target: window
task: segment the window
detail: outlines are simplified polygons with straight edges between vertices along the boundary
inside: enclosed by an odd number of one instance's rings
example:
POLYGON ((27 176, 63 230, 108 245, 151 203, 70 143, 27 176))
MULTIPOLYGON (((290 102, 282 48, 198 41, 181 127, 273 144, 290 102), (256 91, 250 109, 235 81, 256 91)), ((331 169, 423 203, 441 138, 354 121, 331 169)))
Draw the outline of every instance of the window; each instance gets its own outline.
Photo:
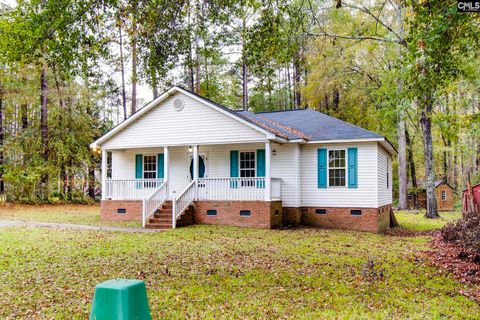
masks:
POLYGON ((329 186, 337 187, 341 187, 346 185, 346 159, 345 150, 329 150, 329 154, 328 165, 329 169, 328 173, 329 177, 329 186))
POLYGON ((156 177, 157 172, 156 163, 156 156, 144 156, 144 164, 143 162, 144 170, 144 179, 155 179, 156 177))
POLYGON ((325 209, 316 209, 315 213, 320 215, 327 214, 327 210, 325 209))
MULTIPOLYGON (((243 178, 254 178, 256 176, 255 159, 255 152, 240 152, 240 167, 239 165, 240 171, 240 177, 243 178)), ((242 186, 255 186, 255 182, 254 179, 250 180, 252 181, 242 181, 242 186)))
POLYGON ((442 201, 446 201, 446 192, 447 191, 443 190, 441 192, 441 199, 442 201))
POLYGON ((118 208, 117 211, 118 214, 126 214, 126 209, 124 208, 118 208))
POLYGON ((362 215, 362 210, 351 210, 351 215, 356 215, 358 216, 362 215))

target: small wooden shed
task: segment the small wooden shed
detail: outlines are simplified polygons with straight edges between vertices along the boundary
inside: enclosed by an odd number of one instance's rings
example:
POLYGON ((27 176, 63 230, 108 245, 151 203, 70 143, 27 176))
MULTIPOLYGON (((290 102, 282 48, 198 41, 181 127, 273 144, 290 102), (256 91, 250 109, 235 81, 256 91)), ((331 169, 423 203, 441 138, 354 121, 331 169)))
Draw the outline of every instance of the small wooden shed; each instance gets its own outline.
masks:
MULTIPOLYGON (((454 211, 454 190, 447 182, 442 180, 435 181, 435 190, 437 203, 437 207, 439 211, 454 211)), ((426 191, 425 182, 420 182, 420 188, 417 188, 416 193, 415 190, 410 190, 408 196, 408 204, 410 210, 414 209, 426 208, 426 191), (415 208, 415 197, 416 195, 417 208, 415 208)))
MULTIPOLYGON (((477 212, 480 212, 480 183, 470 187, 472 188, 473 200, 473 205, 477 207, 476 208, 477 212)), ((462 212, 464 212, 464 213, 468 211, 468 206, 469 196, 468 189, 464 189, 463 192, 462 204, 463 204, 462 212)))

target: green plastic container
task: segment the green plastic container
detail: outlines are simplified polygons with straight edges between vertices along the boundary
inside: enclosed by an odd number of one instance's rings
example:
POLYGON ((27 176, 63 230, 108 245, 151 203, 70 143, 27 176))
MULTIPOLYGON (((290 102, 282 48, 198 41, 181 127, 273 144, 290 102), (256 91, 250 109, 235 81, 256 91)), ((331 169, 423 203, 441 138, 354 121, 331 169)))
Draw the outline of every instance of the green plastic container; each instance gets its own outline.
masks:
POLYGON ((90 317, 90 320, 140 320, 151 319, 148 303, 145 284, 144 281, 129 279, 115 279, 106 281, 97 285, 95 289, 90 317))

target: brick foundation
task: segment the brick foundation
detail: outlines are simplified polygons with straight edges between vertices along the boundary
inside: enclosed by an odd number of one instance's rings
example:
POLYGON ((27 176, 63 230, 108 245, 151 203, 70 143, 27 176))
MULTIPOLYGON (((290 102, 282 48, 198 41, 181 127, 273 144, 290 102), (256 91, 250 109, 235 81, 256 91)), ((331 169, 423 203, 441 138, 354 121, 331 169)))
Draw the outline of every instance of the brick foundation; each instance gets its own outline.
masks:
POLYGON ((101 216, 102 220, 110 220, 133 221, 142 221, 142 200, 101 200, 101 216), (125 213, 118 213, 118 209, 119 210, 125 209, 125 213))
POLYGON ((301 208, 291 207, 284 207, 283 210, 283 225, 286 226, 297 226, 301 224, 301 219, 302 213, 301 208))
POLYGON ((330 228, 343 229, 381 233, 388 229, 390 225, 390 215, 391 205, 386 205, 378 208, 338 208, 316 207, 310 207, 302 208, 302 224, 308 226, 314 226, 330 228), (350 210, 361 210, 361 215, 352 215, 350 210), (320 214, 316 213, 317 209, 326 209, 326 214, 320 214))
MULTIPOLYGON (((379 208, 343 208, 309 207, 298 208, 286 207, 282 208, 282 201, 267 202, 263 201, 196 201, 194 205, 195 211, 184 214, 177 224, 179 226, 193 224, 213 224, 246 227, 262 228, 269 229, 284 226, 296 226, 300 224, 308 226, 375 232, 383 232, 390 227, 390 215, 391 205, 386 205, 379 208), (240 210, 250 210, 250 216, 240 216, 240 210), (352 215, 350 210, 362 210, 362 215, 352 215), (327 214, 317 214, 316 209, 325 209, 327 214), (216 215, 207 215, 207 210, 216 210, 216 215)), ((142 221, 142 201, 136 200, 101 200, 101 216, 103 220, 127 220, 142 221), (125 209, 126 213, 118 213, 118 209, 125 209)))
POLYGON ((199 201, 195 203, 195 210, 194 219, 196 224, 213 224, 246 227, 264 228, 266 229, 278 227, 282 226, 282 208, 281 201, 263 202, 265 201, 199 201), (244 216, 240 215, 240 210, 250 210, 250 216, 244 216), (207 215, 208 210, 216 210, 216 215, 207 215))

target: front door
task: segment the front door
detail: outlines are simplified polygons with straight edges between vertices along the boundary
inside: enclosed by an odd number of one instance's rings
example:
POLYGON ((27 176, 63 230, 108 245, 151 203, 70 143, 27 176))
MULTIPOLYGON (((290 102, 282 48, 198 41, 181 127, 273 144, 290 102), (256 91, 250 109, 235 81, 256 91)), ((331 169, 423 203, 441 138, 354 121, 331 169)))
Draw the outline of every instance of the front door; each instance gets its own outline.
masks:
MULTIPOLYGON (((206 166, 205 160, 206 161, 205 157, 202 155, 200 155, 198 156, 199 160, 199 178, 205 178, 206 166)), ((191 157, 190 162, 189 169, 190 175, 190 179, 193 179, 193 157, 191 157)))

